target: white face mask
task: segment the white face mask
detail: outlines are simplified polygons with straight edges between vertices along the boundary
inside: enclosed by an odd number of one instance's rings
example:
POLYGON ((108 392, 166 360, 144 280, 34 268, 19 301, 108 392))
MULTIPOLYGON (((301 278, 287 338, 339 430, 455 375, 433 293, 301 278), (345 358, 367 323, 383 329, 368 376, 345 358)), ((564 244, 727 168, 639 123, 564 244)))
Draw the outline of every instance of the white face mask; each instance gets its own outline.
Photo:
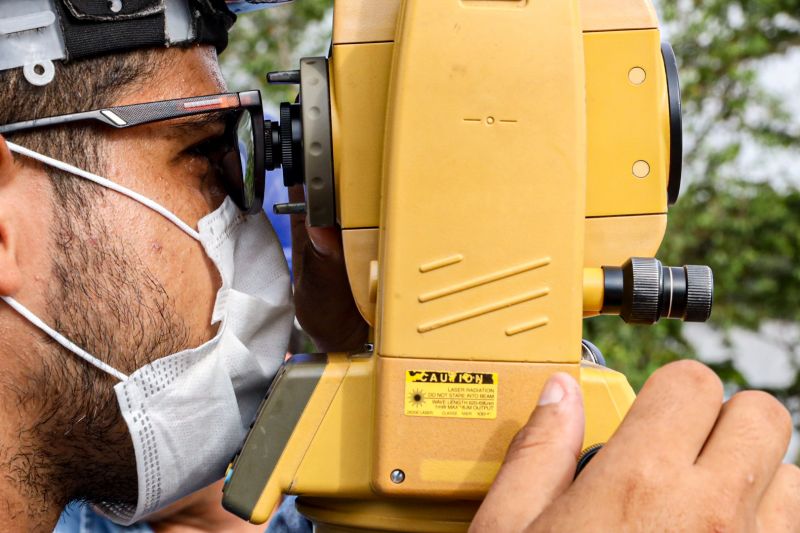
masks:
POLYGON ((114 388, 120 408, 131 435, 135 451, 138 482, 137 507, 100 504, 100 510, 114 521, 128 525, 209 484, 223 475, 228 462, 241 445, 256 411, 284 357, 294 316, 289 273, 279 242, 264 214, 244 216, 229 197, 220 208, 200 220, 195 231, 162 206, 113 182, 8 142, 11 150, 120 192, 160 213, 200 242, 220 273, 223 286, 218 290, 211 323, 220 325, 216 336, 202 346, 158 359, 127 376, 86 352, 55 331, 18 302, 8 297, 1 298, 37 327, 78 356, 121 380, 114 388))

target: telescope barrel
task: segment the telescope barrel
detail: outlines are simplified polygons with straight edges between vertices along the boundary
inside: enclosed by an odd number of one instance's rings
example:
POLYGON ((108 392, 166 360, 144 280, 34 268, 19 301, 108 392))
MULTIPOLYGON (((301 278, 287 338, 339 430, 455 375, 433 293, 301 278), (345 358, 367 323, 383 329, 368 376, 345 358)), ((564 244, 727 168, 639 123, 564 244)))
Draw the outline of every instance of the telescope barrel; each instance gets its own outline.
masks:
POLYGON ((619 315, 625 322, 635 324, 653 324, 662 318, 680 319, 689 322, 706 322, 710 316, 713 303, 713 275, 710 267, 697 265, 686 265, 681 267, 665 266, 658 260, 653 258, 631 258, 621 267, 602 266, 603 277, 601 314, 619 315))

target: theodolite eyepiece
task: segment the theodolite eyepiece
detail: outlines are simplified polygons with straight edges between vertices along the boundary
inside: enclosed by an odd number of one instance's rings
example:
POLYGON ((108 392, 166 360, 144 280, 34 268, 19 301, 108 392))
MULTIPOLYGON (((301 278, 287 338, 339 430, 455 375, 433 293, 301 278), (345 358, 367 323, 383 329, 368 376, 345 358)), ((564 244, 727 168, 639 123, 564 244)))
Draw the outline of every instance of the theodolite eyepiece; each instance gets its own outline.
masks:
POLYGON ((280 122, 272 121, 265 121, 265 137, 266 141, 265 164, 267 170, 274 170, 279 167, 283 168, 284 186, 302 185, 304 181, 302 109, 301 104, 292 104, 284 102, 280 107, 280 122))
MULTIPOLYGON (((266 148, 264 156, 266 170, 272 170, 282 167, 285 187, 300 185, 305 187, 307 223, 312 227, 331 227, 336 225, 335 189, 334 184, 332 127, 328 59, 319 57, 301 59, 299 70, 268 73, 268 82, 272 84, 299 84, 300 91, 294 103, 284 102, 280 104, 280 121, 265 121, 266 148)), ((297 209, 278 206, 275 213, 297 212, 297 209)))
POLYGON ((642 324, 653 324, 662 318, 670 318, 681 319, 688 322, 705 322, 710 316, 713 303, 713 275, 709 266, 687 265, 680 267, 664 266, 659 260, 652 258, 631 258, 621 267, 603 267, 604 279, 604 298, 601 314, 619 314, 627 323, 642 324))

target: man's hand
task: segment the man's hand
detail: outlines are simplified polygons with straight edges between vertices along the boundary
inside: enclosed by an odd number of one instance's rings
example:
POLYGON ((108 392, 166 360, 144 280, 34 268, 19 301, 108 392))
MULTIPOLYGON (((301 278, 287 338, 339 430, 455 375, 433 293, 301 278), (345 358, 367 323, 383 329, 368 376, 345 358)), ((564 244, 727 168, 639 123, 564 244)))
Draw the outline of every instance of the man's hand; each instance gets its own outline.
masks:
MULTIPOLYGON (((361 348, 367 339, 368 326, 359 313, 353 298, 346 272, 340 231, 336 228, 307 228, 304 215, 292 215, 292 239, 296 313, 299 322, 322 351, 346 351, 361 348)), ((305 202, 302 185, 289 188, 290 202, 305 202)))
POLYGON ((785 408, 771 396, 757 391, 740 392, 723 404, 722 383, 709 369, 696 362, 684 361, 664 366, 649 379, 616 433, 573 483, 576 461, 582 443, 584 418, 580 387, 568 374, 555 374, 545 387, 531 419, 511 443, 506 460, 472 524, 470 532, 541 531, 764 531, 769 532, 800 531, 800 468, 781 463, 791 435, 791 419, 785 408))

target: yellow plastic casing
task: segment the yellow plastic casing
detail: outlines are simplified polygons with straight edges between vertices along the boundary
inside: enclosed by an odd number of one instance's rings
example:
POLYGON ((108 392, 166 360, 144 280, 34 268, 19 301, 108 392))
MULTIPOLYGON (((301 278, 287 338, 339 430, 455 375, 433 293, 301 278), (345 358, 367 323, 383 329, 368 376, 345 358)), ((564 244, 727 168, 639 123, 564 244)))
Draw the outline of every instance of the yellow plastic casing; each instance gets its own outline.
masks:
POLYGON ((517 2, 438 2, 406 0, 400 15, 387 104, 380 230, 376 328, 377 390, 372 486, 378 494, 413 497, 481 498, 496 473, 508 442, 533 409, 535 393, 554 371, 568 372, 578 378, 581 334, 586 161, 585 71, 577 2, 539 3, 517 2), (407 374, 417 372, 495 374, 497 395, 494 420, 481 419, 479 413, 444 416, 407 416, 407 374), (404 483, 392 482, 391 471, 404 471, 404 483), (535 98, 509 98, 505 95, 524 95, 536 86, 535 98))
POLYGON ((602 268, 585 268, 583 279, 583 311, 584 317, 594 316, 600 313, 603 307, 604 295, 604 274, 602 268))
POLYGON ((329 354, 329 362, 299 420, 253 510, 249 520, 258 524, 266 522, 279 502, 282 493, 335 495, 339 498, 368 497, 371 493, 369 486, 372 432, 368 422, 372 417, 375 360, 371 358, 352 358, 344 354, 329 354), (357 424, 358 430, 343 431, 349 424, 357 424))
MULTIPOLYGON (((528 365, 517 363, 483 363, 471 366, 473 370, 489 369, 499 374, 504 392, 501 404, 503 424, 496 424, 489 438, 482 437, 486 421, 467 421, 473 430, 464 435, 464 421, 448 419, 429 419, 418 431, 408 432, 403 425, 395 426, 396 448, 378 447, 392 466, 404 469, 417 499, 380 499, 373 490, 370 467, 376 459, 371 421, 379 412, 374 412, 376 359, 367 355, 351 357, 338 354, 330 356, 330 361, 307 405, 269 481, 262 491, 249 519, 254 523, 265 523, 278 503, 282 491, 302 496, 298 503, 302 512, 320 525, 336 524, 381 531, 464 531, 477 507, 477 500, 484 494, 501 464, 507 443, 528 417, 534 406, 537 391, 553 371, 567 371, 581 381, 587 423, 583 448, 607 441, 627 411, 635 395, 622 374, 585 362, 579 365, 528 365), (425 442, 428 453, 408 455, 411 442, 425 442), (485 450, 480 454, 468 453, 476 442, 485 450)), ((381 392, 390 397, 403 396, 402 388, 392 383, 381 392)), ((433 367, 448 368, 448 362, 438 361, 433 367)), ((320 531, 340 531, 322 527, 320 531)))
MULTIPOLYGON (((386 107, 393 43, 335 44, 330 60, 331 99, 334 153, 334 168, 338 219, 343 229, 377 228, 379 220, 382 162, 386 107)), ((346 16, 335 11, 336 20, 346 16)))
POLYGON ((620 373, 601 366, 583 362, 580 368, 580 380, 584 402, 584 411, 586 419, 586 430, 584 436, 583 449, 598 444, 606 443, 613 434, 628 411, 635 398, 635 394, 624 376, 620 373))
POLYGON ((401 16, 392 70, 384 150, 376 338, 378 354, 383 357, 577 363, 580 357, 586 161, 586 118, 583 52, 577 2, 438 2, 406 0, 401 16))
MULTIPOLYGON (((587 163, 584 266, 620 265, 631 256, 655 256, 666 228, 669 129, 665 73, 660 53, 658 23, 651 3, 641 0, 617 0, 601 5, 585 0, 580 3, 585 58, 587 145, 587 163), (639 161, 646 163, 650 171, 642 178, 632 172, 639 161), (644 72, 643 82, 630 73, 635 68, 644 72)), ((337 210, 342 227, 350 282, 360 310, 369 323, 375 325, 375 301, 369 299, 369 262, 378 259, 377 234, 379 224, 383 147, 389 82, 399 0, 337 0, 335 6, 331 74, 337 210)), ((529 89, 531 99, 537 91, 529 89)))
POLYGON ((337 215, 341 224, 348 275, 359 310, 375 329, 375 353, 370 357, 336 358, 325 372, 259 502, 258 519, 268 516, 280 491, 301 495, 300 508, 320 524, 400 531, 465 530, 470 514, 492 481, 512 437, 530 415, 543 384, 553 372, 564 371, 579 379, 584 393, 587 422, 584 445, 606 442, 635 398, 623 375, 581 361, 581 318, 600 312, 603 298, 602 266, 620 265, 631 256, 654 256, 666 226, 669 127, 664 69, 655 14, 649 0, 564 0, 556 3, 525 0, 336 0, 330 72, 337 215), (416 371, 492 374, 496 378, 494 416, 409 416, 408 374, 416 371), (405 473, 402 483, 391 479, 396 469, 405 473))
POLYGON ((669 110, 667 86, 658 29, 608 32, 602 31, 584 33, 586 63, 589 68, 587 78, 588 169, 586 217, 599 217, 666 213, 669 166, 669 110))

